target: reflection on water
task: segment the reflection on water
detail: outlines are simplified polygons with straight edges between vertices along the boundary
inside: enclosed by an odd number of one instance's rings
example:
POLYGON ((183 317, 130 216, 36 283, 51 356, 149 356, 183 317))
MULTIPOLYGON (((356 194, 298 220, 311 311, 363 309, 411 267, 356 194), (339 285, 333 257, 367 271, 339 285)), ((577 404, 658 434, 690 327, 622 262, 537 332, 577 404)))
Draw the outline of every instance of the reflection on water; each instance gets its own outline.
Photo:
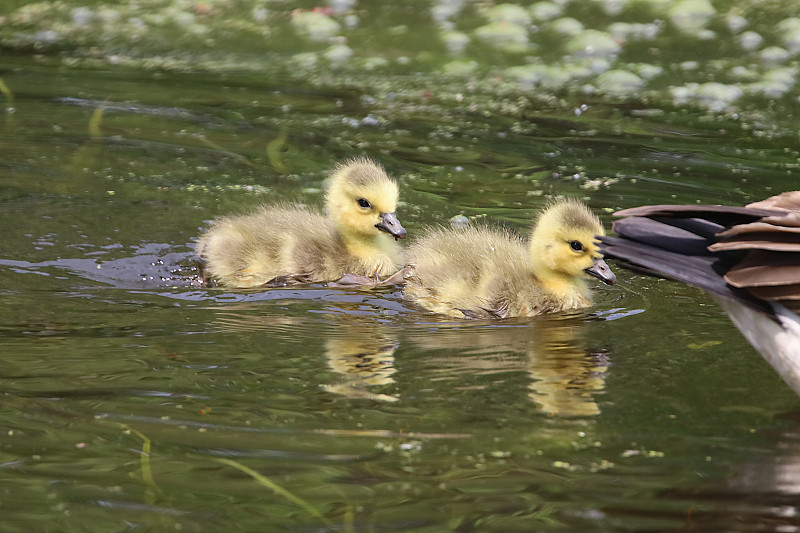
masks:
MULTIPOLYGON (((92 325, 83 336, 39 336, 30 345, 11 337, 2 384, 8 397, 0 421, 12 430, 0 442, 0 469, 12 495, 2 500, 15 508, 12 525, 23 531, 41 498, 63 506, 43 513, 51 521, 61 517, 60 508, 83 513, 65 528, 76 530, 89 519, 123 520, 154 529, 225 530, 244 515, 249 531, 277 523, 316 528, 319 522, 243 473, 217 462, 221 458, 235 460, 306 501, 341 530, 440 530, 613 529, 614 523, 639 524, 641 529, 676 530, 683 523, 687 505, 710 507, 716 497, 697 490, 695 461, 705 465, 707 441, 735 462, 749 454, 731 428, 705 437, 701 428, 732 400, 711 395, 708 406, 665 395, 648 397, 649 385, 639 383, 639 374, 654 371, 653 383, 679 381, 691 366, 672 348, 670 365, 653 359, 637 362, 629 354, 642 352, 637 323, 653 319, 640 291, 609 294, 610 308, 600 303, 591 315, 579 313, 500 321, 449 321, 404 305, 400 291, 365 291, 319 287, 242 291, 142 286, 136 269, 158 256, 143 254, 126 266, 124 257, 102 263, 115 275, 96 279, 90 263, 5 264, 9 285, 43 277, 37 273, 70 273, 58 280, 64 288, 99 280, 117 290, 83 290, 85 294, 109 293, 105 298, 72 299, 72 309, 45 294, 44 305, 69 310, 70 328, 92 325), (688 401, 687 427, 673 435, 652 437, 653 410, 670 411, 688 401), (681 452, 662 452, 660 440, 671 441, 681 452), (687 486, 696 492, 668 497, 687 486), (659 510, 645 520, 642 508, 659 510), (144 442, 150 443, 146 471, 144 442), (608 385, 623 380, 624 391, 608 385)), ((778 501, 766 490, 790 490, 793 468, 782 470, 794 452, 778 443, 764 457, 777 473, 759 479, 766 502, 778 501)), ((750 497, 725 488, 722 496, 733 503, 750 497)), ((732 469, 712 472, 717 488, 732 469)), ((715 513, 708 524, 729 523, 726 517, 715 513)), ((758 388, 739 381, 735 387, 754 393, 758 388)), ((669 330, 688 326, 672 316, 669 330)), ((736 414, 754 426, 765 418, 749 418, 736 414)), ((701 369, 706 353, 694 351, 701 369)), ((737 401, 751 401, 736 390, 737 401)))
POLYGON ((383 390, 395 382, 393 376, 397 371, 394 366, 394 353, 399 343, 396 328, 377 325, 371 326, 345 326, 339 331, 327 337, 325 341, 325 356, 331 369, 342 377, 335 383, 323 385, 325 390, 354 399, 358 398, 393 402, 399 400, 399 395, 370 392, 369 387, 379 387, 383 390))
POLYGON ((596 415, 600 412, 595 399, 596 394, 603 390, 609 362, 604 350, 584 349, 579 339, 579 323, 571 326, 551 327, 538 328, 536 344, 528 353, 529 373, 533 379, 530 386, 532 399, 549 414, 574 415, 596 415))
POLYGON ((584 348, 581 332, 583 321, 580 315, 563 314, 552 317, 538 317, 524 321, 504 321, 501 325, 490 323, 444 325, 426 333, 415 331, 410 338, 412 344, 435 354, 443 352, 447 354, 430 358, 444 380, 461 373, 472 373, 484 375, 512 372, 524 372, 529 380, 528 397, 538 408, 549 415, 578 416, 596 415, 600 412, 593 395, 602 391, 608 363, 603 353, 584 348))
MULTIPOLYGON (((396 378, 396 350, 408 342, 415 349, 429 352, 425 365, 435 380, 456 380, 471 376, 490 376, 495 374, 522 373, 528 377, 528 399, 546 414, 566 416, 598 415, 600 411, 593 397, 602 391, 609 362, 604 350, 586 349, 580 332, 585 324, 583 314, 570 314, 502 322, 464 321, 459 323, 439 322, 419 322, 404 331, 386 320, 385 309, 392 306, 399 313, 420 313, 397 306, 399 302, 376 295, 327 289, 294 289, 281 291, 283 297, 336 303, 321 311, 328 318, 323 322, 310 322, 308 317, 265 314, 256 301, 240 302, 216 308, 216 325, 221 331, 241 333, 258 332, 270 338, 289 342, 304 335, 324 338, 320 356, 339 377, 332 382, 320 384, 324 390, 350 398, 394 402, 402 399, 401 395, 392 391, 396 379, 407 379, 411 376, 396 378), (373 305, 376 300, 383 300, 379 306, 373 305)), ((278 290, 260 292, 262 298, 278 290)))
MULTIPOLYGON (((362 73, 350 80, 286 86, 258 75, 67 68, 58 55, 30 57, 25 50, 7 59, 2 81, 14 92, 16 113, 3 116, 0 201, 0 336, 3 365, 0 374, 0 526, 8 531, 59 530, 318 531, 321 523, 299 506, 216 459, 234 458, 317 509, 341 531, 677 531, 701 524, 705 530, 798 530, 796 428, 779 415, 797 409, 797 400, 702 293, 650 279, 621 278, 621 288, 602 292, 591 316, 565 315, 505 322, 447 321, 406 305, 399 291, 363 291, 322 287, 243 291, 201 288, 192 284, 192 243, 210 218, 284 200, 319 205, 320 183, 331 161, 362 154, 376 157, 398 178, 410 235, 458 214, 491 217, 519 230, 549 197, 580 196, 602 217, 621 207, 647 203, 740 202, 765 190, 796 187, 797 138, 767 118, 755 124, 735 116, 694 115, 686 109, 651 109, 653 102, 616 104, 583 92, 538 101, 504 87, 502 94, 431 76, 362 73)), ((379 30, 391 41, 408 28, 381 23, 379 30)), ((72 20, 68 2, 50 6, 72 20)), ((481 85, 500 86, 503 80, 488 76, 481 85)))
POLYGON ((690 491, 668 490, 661 493, 660 498, 693 505, 691 513, 687 513, 685 529, 696 531, 760 531, 793 532, 800 531, 800 507, 797 500, 800 495, 800 437, 799 412, 791 413, 788 427, 769 433, 769 450, 751 449, 745 462, 729 464, 730 475, 721 479, 712 479, 701 483, 690 491))
MULTIPOLYGON (((744 494, 773 493, 795 498, 800 497, 800 426, 795 419, 792 426, 783 430, 776 440, 776 446, 781 450, 781 454, 777 456, 761 456, 757 460, 737 466, 735 475, 728 482, 728 490, 735 491, 744 494)), ((797 521, 796 525, 800 526, 800 513, 792 513, 793 518, 797 521)))

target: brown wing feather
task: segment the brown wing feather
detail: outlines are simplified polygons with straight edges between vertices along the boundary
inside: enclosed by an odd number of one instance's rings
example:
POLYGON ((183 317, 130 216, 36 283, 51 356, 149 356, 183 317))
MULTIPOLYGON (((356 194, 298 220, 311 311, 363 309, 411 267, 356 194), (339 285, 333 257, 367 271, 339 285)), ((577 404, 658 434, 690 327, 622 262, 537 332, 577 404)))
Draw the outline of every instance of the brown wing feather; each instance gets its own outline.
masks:
POLYGON ((800 191, 791 191, 745 207, 705 205, 666 205, 644 206, 620 211, 615 214, 626 218, 614 222, 614 230, 621 236, 603 238, 601 247, 604 254, 622 259, 640 269, 705 289, 771 315, 768 301, 777 301, 794 310, 800 309, 800 191))
POLYGON ((616 212, 614 216, 640 216, 644 217, 665 216, 692 218, 701 218, 717 222, 725 225, 736 224, 754 220, 764 217, 773 216, 782 216, 786 212, 776 209, 766 209, 762 208, 712 205, 655 205, 651 206, 644 206, 627 209, 616 212))
POLYGON ((764 251, 753 251, 726 272, 725 279, 732 285, 738 287, 753 287, 777 285, 788 285, 800 282, 800 254, 764 251))
POLYGON ((780 226, 762 221, 765 220, 769 220, 769 218, 761 221, 744 224, 740 224, 727 229, 717 234, 718 237, 726 237, 735 235, 739 235, 747 233, 776 232, 800 234, 800 227, 794 226, 780 226))
POLYGON ((800 252, 800 234, 794 233, 786 233, 778 231, 771 231, 767 232, 757 232, 734 235, 711 245, 707 248, 712 252, 736 250, 765 250, 791 252, 800 252))
POLYGON ((788 191, 761 201, 748 204, 747 208, 781 209, 796 211, 800 210, 800 191, 788 191))

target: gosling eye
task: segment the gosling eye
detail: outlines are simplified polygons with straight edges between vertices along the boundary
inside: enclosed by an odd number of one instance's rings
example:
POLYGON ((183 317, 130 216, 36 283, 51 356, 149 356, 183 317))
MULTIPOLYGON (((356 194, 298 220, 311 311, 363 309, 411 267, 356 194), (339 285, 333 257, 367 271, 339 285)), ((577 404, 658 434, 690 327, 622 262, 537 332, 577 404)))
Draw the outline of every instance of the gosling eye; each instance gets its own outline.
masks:
POLYGON ((371 205, 369 201, 363 198, 360 198, 356 200, 358 204, 361 208, 367 209, 371 208, 371 205))
POLYGON ((569 244, 572 250, 576 252, 580 252, 584 251, 584 248, 581 242, 576 240, 572 240, 574 241, 569 241, 569 244))

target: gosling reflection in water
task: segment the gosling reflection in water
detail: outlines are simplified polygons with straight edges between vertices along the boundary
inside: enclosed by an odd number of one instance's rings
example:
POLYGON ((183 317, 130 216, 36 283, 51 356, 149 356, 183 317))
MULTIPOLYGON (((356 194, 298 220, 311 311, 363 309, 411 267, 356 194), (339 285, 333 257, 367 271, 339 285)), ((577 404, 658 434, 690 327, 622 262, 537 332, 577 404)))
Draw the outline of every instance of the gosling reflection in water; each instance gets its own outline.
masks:
MULTIPOLYGON (((464 375, 484 375, 521 372, 528 376, 528 397, 543 413, 556 416, 593 416, 601 412, 593 397, 604 389, 608 364, 604 351, 587 349, 582 340, 582 328, 586 325, 582 314, 558 314, 530 319, 512 319, 500 325, 496 322, 443 323, 422 325, 403 330, 402 341, 426 352, 416 376, 434 382, 455 380, 464 375)), ((324 325, 305 317, 249 314, 259 307, 252 304, 238 304, 217 315, 217 322, 224 330, 241 333, 246 330, 267 332, 271 339, 297 343, 299 338, 324 338, 321 348, 328 366, 336 375, 319 384, 323 390, 352 399, 394 402, 403 399, 397 390, 409 384, 396 382, 395 351, 400 344, 400 329, 376 321, 375 317, 335 316, 335 322, 326 320, 324 325)), ((340 304, 341 307, 355 313, 357 305, 340 304)))
POLYGON ((340 382, 322 386, 325 390, 354 399, 366 399, 393 402, 398 400, 400 396, 369 391, 369 388, 390 385, 395 383, 393 376, 396 371, 394 364, 394 353, 398 345, 398 340, 394 331, 390 328, 378 324, 368 326, 346 326, 343 331, 328 337, 325 342, 325 355, 330 368, 343 377, 340 382))
MULTIPOLYGON (((231 306, 218 314, 216 321, 221 330, 236 333, 260 331, 268 332, 272 340, 282 339, 288 342, 296 342, 299 338, 324 337, 323 352, 329 368, 338 375, 320 386, 323 390, 350 398, 394 402, 399 399, 399 395, 369 390, 395 384, 393 376, 396 372, 394 364, 394 353, 399 344, 396 329, 379 323, 352 323, 336 324, 335 329, 331 329, 332 323, 322 326, 304 317, 293 317, 274 315, 255 315, 248 312, 259 309, 256 305, 250 303, 231 306)), ((355 310, 357 306, 349 306, 345 302, 344 306, 355 310)))
POLYGON ((458 326, 451 328, 440 328, 433 334, 411 339, 415 344, 427 350, 454 350, 458 355, 434 358, 431 362, 439 367, 438 372, 451 376, 456 373, 490 374, 508 372, 525 372, 530 378, 527 395, 537 407, 549 415, 570 416, 591 416, 599 414, 600 410, 594 398, 595 394, 603 390, 608 365, 603 351, 586 350, 580 337, 583 320, 573 314, 521 321, 500 327, 495 324, 458 326))
POLYGON ((554 414, 582 416, 599 414, 600 410, 593 396, 604 389, 608 366, 606 353, 602 350, 591 350, 583 347, 579 336, 582 323, 563 324, 548 320, 534 328, 536 337, 529 346, 526 360, 528 367, 528 373, 532 379, 529 387, 531 399, 544 411, 550 414, 554 414))

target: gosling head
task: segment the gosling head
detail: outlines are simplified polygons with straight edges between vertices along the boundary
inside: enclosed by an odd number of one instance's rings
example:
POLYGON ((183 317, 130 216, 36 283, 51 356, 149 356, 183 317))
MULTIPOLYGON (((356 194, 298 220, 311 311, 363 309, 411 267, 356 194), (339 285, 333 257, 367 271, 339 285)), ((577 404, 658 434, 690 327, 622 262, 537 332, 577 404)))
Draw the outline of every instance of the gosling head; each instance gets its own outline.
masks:
POLYGON ((326 205, 328 213, 340 233, 348 236, 360 238, 380 235, 383 231, 396 239, 405 238, 407 233, 398 220, 395 213, 399 192, 397 185, 386 173, 381 166, 366 158, 359 158, 346 161, 338 165, 331 174, 329 187, 326 196, 326 205))
POLYGON ((580 285, 585 285, 583 280, 589 276, 593 276, 610 285, 616 283, 616 277, 602 258, 596 237, 604 235, 604 230, 599 220, 586 205, 575 199, 566 199, 551 204, 542 212, 534 226, 531 238, 531 257, 534 264, 534 271, 539 277, 560 279, 580 285))

